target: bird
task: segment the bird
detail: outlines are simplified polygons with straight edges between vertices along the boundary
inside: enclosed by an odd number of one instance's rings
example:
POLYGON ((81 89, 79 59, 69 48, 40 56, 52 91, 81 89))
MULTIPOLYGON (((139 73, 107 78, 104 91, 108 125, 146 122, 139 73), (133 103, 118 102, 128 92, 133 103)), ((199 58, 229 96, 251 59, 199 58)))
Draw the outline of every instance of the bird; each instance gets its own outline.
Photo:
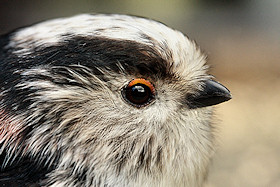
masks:
POLYGON ((79 14, 71 17, 52 19, 14 30, 0 37, 0 182, 0 186, 91 187, 200 187, 205 183, 211 159, 215 151, 215 129, 214 106, 232 98, 230 91, 210 74, 206 56, 195 42, 181 32, 171 28, 160 22, 147 18, 129 15, 113 14, 79 14))

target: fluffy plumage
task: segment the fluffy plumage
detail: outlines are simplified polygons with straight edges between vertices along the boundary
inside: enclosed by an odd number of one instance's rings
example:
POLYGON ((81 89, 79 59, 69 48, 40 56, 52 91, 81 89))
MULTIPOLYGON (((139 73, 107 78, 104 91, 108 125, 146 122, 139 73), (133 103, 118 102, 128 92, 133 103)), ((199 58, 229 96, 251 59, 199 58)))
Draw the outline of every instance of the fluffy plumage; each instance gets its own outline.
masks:
POLYGON ((98 187, 127 186, 143 187, 160 186, 201 186, 207 174, 207 168, 213 152, 213 129, 211 122, 213 105, 230 99, 230 93, 221 85, 212 81, 207 72, 208 68, 205 64, 205 57, 194 43, 181 33, 155 21, 142 18, 122 15, 90 15, 86 14, 43 22, 35 25, 17 30, 0 38, 0 160, 1 164, 0 184, 25 186, 94 186, 98 187), (121 91, 130 81, 137 78, 144 78, 154 85, 156 92, 154 101, 146 106, 138 108, 131 105, 122 98, 121 91))

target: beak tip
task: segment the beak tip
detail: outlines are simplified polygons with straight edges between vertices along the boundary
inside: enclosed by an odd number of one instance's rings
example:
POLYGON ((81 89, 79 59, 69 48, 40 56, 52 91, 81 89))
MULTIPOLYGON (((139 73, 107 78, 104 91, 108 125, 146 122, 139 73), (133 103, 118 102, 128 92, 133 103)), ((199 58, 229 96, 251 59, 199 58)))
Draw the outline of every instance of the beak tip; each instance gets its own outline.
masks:
POLYGON ((227 101, 231 100, 232 98, 232 97, 231 93, 229 93, 222 96, 224 98, 224 102, 227 101))
POLYGON ((228 100, 231 100, 233 97, 231 93, 230 92, 227 96, 228 100))

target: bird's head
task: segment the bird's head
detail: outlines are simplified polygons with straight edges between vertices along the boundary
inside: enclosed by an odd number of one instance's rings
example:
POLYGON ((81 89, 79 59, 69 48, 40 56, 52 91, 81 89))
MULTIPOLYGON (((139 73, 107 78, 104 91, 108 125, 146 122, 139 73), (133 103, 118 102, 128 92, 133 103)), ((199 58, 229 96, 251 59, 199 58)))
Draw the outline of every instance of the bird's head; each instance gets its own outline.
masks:
MULTIPOLYGON (((196 152, 206 154, 197 159, 197 163, 206 160, 207 156, 211 154, 212 130, 211 124, 212 106, 230 99, 230 93, 225 87, 213 80, 207 71, 206 58, 195 43, 181 33, 158 22, 142 18, 122 15, 80 15, 70 18, 57 19, 30 26, 9 34, 2 52, 6 59, 2 66, 5 71, 6 83, 2 83, 1 103, 4 108, 2 112, 9 116, 10 123, 15 128, 16 138, 8 135, 2 141, 11 146, 9 155, 19 151, 38 160, 42 160, 51 165, 55 163, 60 167, 72 166, 77 170, 90 170, 95 173, 94 168, 102 168, 108 171, 118 170, 122 172, 121 168, 127 167, 126 171, 131 172, 143 169, 147 171, 156 166, 157 170, 164 170, 169 161, 172 166, 177 158, 195 157, 185 161, 196 160, 196 152)), ((1 127, 8 132, 8 127, 1 127)))

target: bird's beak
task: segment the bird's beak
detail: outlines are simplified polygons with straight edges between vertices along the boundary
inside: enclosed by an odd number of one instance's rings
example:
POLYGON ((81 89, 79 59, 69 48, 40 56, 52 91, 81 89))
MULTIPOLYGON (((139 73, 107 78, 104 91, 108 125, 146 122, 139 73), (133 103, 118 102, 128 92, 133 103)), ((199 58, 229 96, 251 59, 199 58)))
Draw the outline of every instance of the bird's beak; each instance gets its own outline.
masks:
POLYGON ((203 89, 200 91, 199 95, 194 96, 189 98, 188 101, 191 108, 198 108, 210 106, 214 105, 230 100, 232 97, 230 92, 226 87, 219 83, 213 80, 206 80, 204 83, 203 89))

